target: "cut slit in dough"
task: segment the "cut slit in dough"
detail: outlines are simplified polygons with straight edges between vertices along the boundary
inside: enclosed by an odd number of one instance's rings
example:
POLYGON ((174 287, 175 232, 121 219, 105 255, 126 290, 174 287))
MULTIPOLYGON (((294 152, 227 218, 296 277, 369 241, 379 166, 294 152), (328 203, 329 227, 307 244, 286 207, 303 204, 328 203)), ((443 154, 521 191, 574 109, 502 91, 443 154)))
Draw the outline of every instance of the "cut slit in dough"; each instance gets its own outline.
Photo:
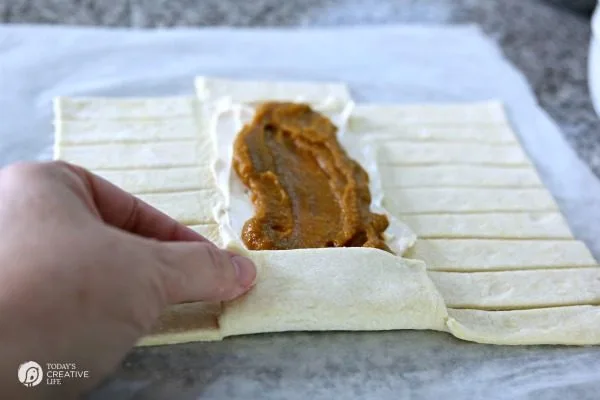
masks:
POLYGON ((418 241, 410 251, 410 257, 424 261, 429 271, 466 271, 522 270, 540 268, 592 267, 599 265, 583 242, 571 240, 503 240, 467 239, 423 239, 418 241))
POLYGON ((451 308, 464 308, 494 310, 521 309, 526 309, 559 306, 593 304, 600 305, 600 267, 584 268, 516 271, 460 273, 456 272, 443 272, 429 271, 429 275, 444 299, 447 306, 451 308))

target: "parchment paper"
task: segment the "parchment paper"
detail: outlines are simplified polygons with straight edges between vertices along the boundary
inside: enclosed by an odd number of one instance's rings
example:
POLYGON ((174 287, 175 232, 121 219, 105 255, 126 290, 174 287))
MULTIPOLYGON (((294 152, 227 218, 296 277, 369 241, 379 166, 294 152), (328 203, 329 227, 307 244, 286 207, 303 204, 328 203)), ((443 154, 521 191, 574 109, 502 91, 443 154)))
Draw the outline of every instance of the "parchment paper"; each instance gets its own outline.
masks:
MULTIPOLYGON (((600 256, 600 183, 570 149, 547 114, 539 108, 525 78, 504 60, 498 48, 475 27, 394 27, 299 30, 211 30, 139 31, 0 26, 0 166, 20 159, 45 159, 51 157, 52 129, 51 99, 55 96, 150 96, 192 94, 194 75, 264 79, 337 80, 348 82, 356 101, 413 103, 450 102, 502 99, 519 137, 566 216, 576 237, 586 242, 598 260, 600 256)), ((409 331, 370 333, 299 333, 232 338, 219 343, 181 345, 167 348, 135 350, 124 370, 91 398, 235 398, 375 398, 530 399, 598 399, 600 391, 600 347, 503 347, 464 343, 439 333, 409 331)))

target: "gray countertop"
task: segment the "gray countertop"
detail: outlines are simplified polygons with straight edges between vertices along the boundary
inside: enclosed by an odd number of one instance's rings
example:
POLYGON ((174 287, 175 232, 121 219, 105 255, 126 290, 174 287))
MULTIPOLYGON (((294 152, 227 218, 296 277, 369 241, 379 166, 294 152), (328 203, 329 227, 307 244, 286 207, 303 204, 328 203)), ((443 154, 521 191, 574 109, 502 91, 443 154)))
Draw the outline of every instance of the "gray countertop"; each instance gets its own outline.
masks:
POLYGON ((507 57, 526 75, 541 104, 558 124, 568 141, 584 161, 600 176, 600 121, 594 112, 587 88, 587 57, 591 32, 588 18, 538 0, 325 0, 140 0, 102 2, 71 0, 13 0, 0 2, 0 20, 6 22, 115 26, 126 27, 217 26, 327 26, 390 23, 479 23, 484 31, 499 42, 507 57))

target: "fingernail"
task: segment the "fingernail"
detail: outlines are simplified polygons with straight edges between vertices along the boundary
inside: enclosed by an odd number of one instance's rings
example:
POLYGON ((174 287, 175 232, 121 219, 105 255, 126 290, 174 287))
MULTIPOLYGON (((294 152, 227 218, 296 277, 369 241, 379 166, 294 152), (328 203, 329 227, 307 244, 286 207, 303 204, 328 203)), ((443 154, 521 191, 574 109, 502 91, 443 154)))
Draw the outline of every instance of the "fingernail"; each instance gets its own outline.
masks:
POLYGON ((236 276, 239 283, 244 287, 248 287, 252 285, 255 279, 256 275, 256 269, 252 261, 244 257, 240 256, 235 256, 231 259, 236 268, 236 276))

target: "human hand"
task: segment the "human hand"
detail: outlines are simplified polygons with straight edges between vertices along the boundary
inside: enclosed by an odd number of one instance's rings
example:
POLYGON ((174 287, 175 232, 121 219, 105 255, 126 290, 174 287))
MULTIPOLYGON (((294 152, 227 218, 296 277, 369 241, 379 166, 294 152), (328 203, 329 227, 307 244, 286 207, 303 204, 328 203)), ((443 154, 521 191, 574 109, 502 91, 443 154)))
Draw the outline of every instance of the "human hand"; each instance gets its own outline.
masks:
POLYGON ((149 332, 166 306, 189 301, 226 301, 239 296, 250 288, 257 274, 251 260, 221 250, 193 231, 82 168, 61 162, 16 165, 0 170, 0 226, 2 230, 0 245, 0 387, 8 398, 72 396, 90 388, 111 372, 140 337, 149 332), (79 370, 90 370, 90 379, 72 379, 57 387, 42 385, 27 389, 17 381, 17 366, 31 359, 43 366, 48 362, 76 363, 79 370))

